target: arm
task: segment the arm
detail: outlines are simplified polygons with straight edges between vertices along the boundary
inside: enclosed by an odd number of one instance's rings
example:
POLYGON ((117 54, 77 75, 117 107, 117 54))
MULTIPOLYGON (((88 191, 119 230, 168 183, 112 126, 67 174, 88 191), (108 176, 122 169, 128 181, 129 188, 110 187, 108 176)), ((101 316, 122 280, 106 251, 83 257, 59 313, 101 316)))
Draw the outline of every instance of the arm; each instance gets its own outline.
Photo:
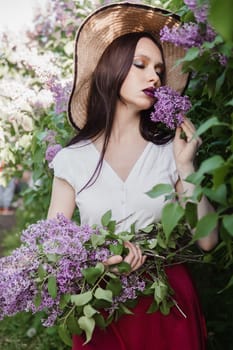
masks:
MULTIPOLYGON (((57 213, 62 213, 69 219, 71 219, 75 208, 75 192, 72 186, 66 181, 56 177, 54 177, 51 199, 49 208, 48 213, 48 218, 52 218, 56 217, 57 213)), ((129 253, 124 259, 124 261, 130 264, 132 268, 132 271, 134 271, 140 267, 144 262, 147 257, 143 256, 141 250, 136 246, 130 242, 126 242, 125 245, 129 250, 129 253)), ((104 264, 109 266, 117 264, 123 261, 122 257, 118 255, 109 258, 104 264)), ((117 268, 115 270, 117 273, 117 268)))
MULTIPOLYGON (((184 123, 182 123, 180 128, 177 128, 175 137, 174 142, 174 154, 177 168, 179 176, 179 179, 176 185, 176 190, 179 195, 192 196, 195 186, 192 184, 185 181, 185 178, 189 175, 194 172, 193 162, 196 152, 198 148, 201 144, 201 139, 192 137, 195 133, 195 128, 189 120, 185 118, 184 123), (187 141, 180 138, 182 129, 186 133, 187 141)), ((198 245, 205 251, 211 250, 218 242, 218 237, 217 226, 208 236, 203 238, 198 241, 198 245)), ((198 204, 197 210, 199 219, 209 213, 215 211, 204 195, 201 200, 198 204)))
POLYGON ((48 212, 48 218, 52 218, 56 217, 57 213, 63 213, 66 218, 71 219, 75 208, 75 192, 73 188, 68 182, 57 177, 54 177, 51 197, 50 204, 48 212))

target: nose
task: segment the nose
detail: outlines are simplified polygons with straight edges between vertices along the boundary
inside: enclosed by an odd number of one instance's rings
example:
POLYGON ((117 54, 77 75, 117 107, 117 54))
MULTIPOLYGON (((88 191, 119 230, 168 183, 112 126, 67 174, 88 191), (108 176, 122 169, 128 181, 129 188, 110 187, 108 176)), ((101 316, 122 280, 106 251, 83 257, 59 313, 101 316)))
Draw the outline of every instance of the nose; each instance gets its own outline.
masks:
POLYGON ((161 83, 160 78, 157 72, 153 69, 152 68, 148 74, 148 80, 151 84, 152 82, 154 86, 156 86, 160 84, 161 83))

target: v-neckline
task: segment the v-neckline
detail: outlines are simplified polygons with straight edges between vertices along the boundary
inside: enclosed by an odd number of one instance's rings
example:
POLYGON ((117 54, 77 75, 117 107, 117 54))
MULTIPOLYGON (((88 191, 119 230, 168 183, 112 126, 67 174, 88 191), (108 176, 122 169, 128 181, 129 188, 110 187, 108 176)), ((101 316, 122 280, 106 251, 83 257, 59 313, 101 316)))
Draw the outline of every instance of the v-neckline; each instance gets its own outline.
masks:
MULTIPOLYGON (((127 183, 128 180, 131 176, 138 164, 144 156, 144 155, 151 144, 152 143, 148 141, 148 142, 135 162, 128 173, 126 178, 123 180, 119 174, 118 174, 107 160, 103 159, 103 164, 105 164, 112 173, 123 185, 127 183)), ((90 141, 90 143, 94 149, 99 158, 100 156, 100 152, 92 141, 90 141)))

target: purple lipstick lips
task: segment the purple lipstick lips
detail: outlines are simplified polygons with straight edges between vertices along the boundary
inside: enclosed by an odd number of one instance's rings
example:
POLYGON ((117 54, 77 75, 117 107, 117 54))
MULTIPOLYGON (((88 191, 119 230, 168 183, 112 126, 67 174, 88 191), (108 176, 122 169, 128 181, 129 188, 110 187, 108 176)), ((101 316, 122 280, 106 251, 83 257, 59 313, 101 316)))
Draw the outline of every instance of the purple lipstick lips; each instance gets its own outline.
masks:
POLYGON ((155 98, 154 94, 155 90, 156 89, 152 87, 150 88, 144 89, 143 91, 146 95, 150 97, 155 98))

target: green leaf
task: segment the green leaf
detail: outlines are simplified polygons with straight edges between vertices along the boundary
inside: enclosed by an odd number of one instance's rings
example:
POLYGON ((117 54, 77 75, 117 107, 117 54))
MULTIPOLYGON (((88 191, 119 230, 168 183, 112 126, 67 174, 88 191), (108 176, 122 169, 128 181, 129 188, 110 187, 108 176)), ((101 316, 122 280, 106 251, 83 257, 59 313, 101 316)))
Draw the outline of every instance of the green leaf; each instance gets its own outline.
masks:
POLYGON ((218 93, 222 86, 225 80, 226 71, 224 71, 218 78, 216 81, 216 93, 218 93))
POLYGON ((115 245, 114 244, 110 244, 109 246, 110 252, 114 255, 122 255, 123 251, 124 248, 122 244, 119 243, 115 245))
POLYGON ((155 313, 154 312, 158 311, 159 307, 157 302, 154 300, 151 304, 147 311, 145 312, 149 314, 151 313, 155 313))
POLYGON ((60 337, 65 344, 69 346, 72 346, 72 339, 71 335, 68 330, 66 326, 62 324, 58 328, 58 333, 60 337))
POLYGON ((56 277, 54 276, 49 276, 48 281, 48 292, 53 299, 55 299, 57 296, 57 286, 56 277))
POLYGON ((155 225, 153 224, 147 226, 144 228, 139 230, 145 233, 150 233, 153 229, 155 225))
POLYGON ((222 1, 216 0, 210 0, 210 9, 209 18, 210 22, 217 32, 221 34, 222 36, 227 42, 232 43, 233 39, 233 33, 232 12, 232 0, 226 0, 222 1))
POLYGON ((106 287, 107 289, 112 291, 113 296, 118 296, 122 290, 122 286, 121 282, 119 278, 115 278, 113 279, 109 279, 111 280, 107 283, 106 287))
POLYGON ((200 136, 201 135, 209 129, 213 127, 213 126, 217 126, 225 124, 225 123, 220 122, 217 118, 217 116, 216 118, 215 116, 211 118, 202 123, 199 127, 196 132, 196 135, 200 136))
POLYGON ((95 247, 103 245, 106 239, 105 236, 107 235, 102 234, 98 235, 100 234, 93 234, 91 237, 91 241, 93 248, 97 248, 95 247))
POLYGON ((232 99, 226 103, 225 106, 233 106, 233 99, 232 99))
POLYGON ((78 321, 80 328, 84 330, 86 335, 86 340, 84 344, 88 343, 91 340, 92 336, 95 326, 95 320, 86 316, 81 316, 78 321))
POLYGON ((92 306, 99 310, 106 308, 109 308, 110 307, 112 302, 107 301, 102 299, 94 299, 92 302, 92 306))
POLYGON ((94 295, 96 299, 100 299, 105 300, 111 302, 112 302, 112 299, 113 295, 112 291, 103 289, 104 288, 98 287, 95 292, 94 295))
POLYGON ((188 49, 188 50, 184 58, 180 60, 179 61, 179 62, 192 61, 196 58, 199 57, 199 49, 196 47, 195 47, 188 49))
POLYGON ((55 262, 55 264, 58 260, 59 259, 57 255, 55 254, 48 254, 46 255, 49 262, 55 262))
POLYGON ((153 249, 157 246, 158 240, 157 238, 153 238, 155 239, 150 239, 149 246, 148 245, 149 249, 153 249))
POLYGON ((70 333, 72 334, 76 334, 80 335, 82 332, 82 330, 81 330, 77 320, 73 313, 68 317, 68 318, 66 322, 67 327, 70 333))
POLYGON ((108 225, 108 229, 110 233, 114 233, 115 232, 116 222, 117 221, 110 221, 108 225))
POLYGON ((41 304, 42 299, 41 294, 41 292, 38 292, 35 297, 34 300, 34 305, 38 308, 41 304))
POLYGON ((104 265, 101 263, 97 263, 99 264, 95 266, 97 267, 91 267, 84 269, 81 271, 86 280, 89 284, 94 285, 95 283, 98 279, 103 274, 104 270, 104 265))
POLYGON ((99 312, 95 309, 89 304, 87 304, 86 306, 85 304, 83 311, 84 315, 90 318, 97 313, 99 312))
POLYGON ((71 302, 78 306, 82 306, 88 303, 92 300, 92 292, 90 291, 87 292, 75 295, 71 295, 71 302))
POLYGON ((119 308, 124 312, 122 313, 129 315, 133 315, 133 313, 126 305, 122 304, 120 304, 119 308))
POLYGON ((102 226, 107 227, 111 219, 112 215, 112 211, 110 210, 109 210, 102 216, 101 221, 102 226))
POLYGON ((206 215, 199 220, 196 227, 195 233, 192 240, 195 241, 201 238, 208 236, 214 229, 217 225, 218 219, 218 215, 215 213, 210 213, 206 215))
POLYGON ((95 314, 94 318, 97 326, 101 328, 102 329, 104 329, 106 327, 106 323, 104 318, 103 315, 102 316, 99 312, 98 314, 95 314))
POLYGON ((173 230, 176 226, 180 220, 184 215, 184 209, 176 202, 172 203, 169 203, 165 205, 162 212, 162 216, 161 220, 163 229, 167 240, 168 241, 171 234, 173 230))
POLYGON ((40 279, 42 280, 46 277, 47 273, 41 264, 38 269, 38 274, 40 279))
POLYGON ((134 235, 129 233, 128 231, 122 231, 124 232, 119 232, 118 234, 118 238, 122 239, 124 241, 130 241, 134 236, 134 235))
POLYGON ((216 155, 209 158, 202 162, 200 167, 198 171, 188 176, 186 180, 191 182, 195 184, 199 184, 202 179, 204 174, 207 173, 211 173, 215 170, 219 168, 224 164, 224 160, 221 156, 217 155, 216 155))
POLYGON ((71 298, 70 294, 62 294, 60 298, 59 305, 60 308, 63 309, 64 309, 69 302, 70 302, 71 298))
POLYGON ((174 189, 170 184, 157 184, 159 185, 155 185, 150 191, 146 192, 147 195, 152 198, 156 198, 164 194, 172 193, 170 192, 174 191, 174 189))
POLYGON ((200 171, 202 174, 205 173, 211 172, 216 169, 220 167, 224 164, 224 160, 221 156, 217 155, 215 155, 210 158, 209 158, 202 162, 201 166, 200 167, 200 171))
POLYGON ((171 304, 166 300, 163 300, 162 303, 161 303, 159 308, 161 313, 166 316, 167 315, 169 314, 171 308, 171 304))
POLYGON ((233 215, 224 215, 223 218, 223 225, 230 235, 233 236, 233 215))
POLYGON ((228 164, 225 163, 224 165, 214 171, 213 176, 213 185, 215 190, 217 190, 217 189, 220 185, 224 184, 225 180, 225 178, 227 174, 230 170, 228 164))
POLYGON ((123 261, 116 265, 117 269, 118 268, 119 273, 122 273, 120 274, 130 272, 131 268, 130 264, 126 263, 128 262, 123 261))
POLYGON ((191 228, 194 228, 196 225, 198 219, 197 212, 197 204, 192 202, 187 202, 185 208, 185 216, 186 220, 189 224, 191 228))
POLYGON ((168 291, 168 287, 164 282, 160 280, 156 280, 152 285, 152 287, 154 290, 154 298, 155 300, 158 304, 164 300, 164 299, 167 295, 168 291))
POLYGON ((212 200, 223 205, 226 205, 227 201, 227 189, 225 184, 223 183, 215 189, 203 188, 203 191, 206 196, 212 200))

